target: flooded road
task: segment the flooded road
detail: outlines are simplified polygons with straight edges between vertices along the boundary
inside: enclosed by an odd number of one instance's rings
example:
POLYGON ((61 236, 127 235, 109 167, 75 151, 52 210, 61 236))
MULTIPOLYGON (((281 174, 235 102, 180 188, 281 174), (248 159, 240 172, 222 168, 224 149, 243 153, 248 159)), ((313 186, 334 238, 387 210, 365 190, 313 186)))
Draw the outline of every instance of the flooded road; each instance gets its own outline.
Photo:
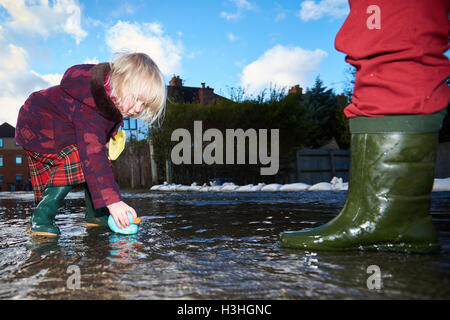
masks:
POLYGON ((0 193, 0 299, 431 299, 450 299, 450 192, 433 193, 431 214, 440 236, 442 247, 441 253, 428 255, 369 252, 310 252, 280 248, 277 244, 278 234, 283 231, 314 227, 325 223, 337 215, 345 202, 348 192, 321 192, 187 193, 141 192, 124 192, 124 201, 135 208, 142 219, 138 235, 122 236, 114 234, 107 229, 86 229, 84 225, 84 192, 71 192, 55 221, 61 229, 61 237, 51 240, 36 239, 25 232, 34 204, 32 193, 0 193), (367 280, 371 276, 366 269, 372 265, 380 266, 382 285, 380 290, 368 289, 367 280), (74 268, 79 271, 81 286, 77 289, 70 286, 74 268))

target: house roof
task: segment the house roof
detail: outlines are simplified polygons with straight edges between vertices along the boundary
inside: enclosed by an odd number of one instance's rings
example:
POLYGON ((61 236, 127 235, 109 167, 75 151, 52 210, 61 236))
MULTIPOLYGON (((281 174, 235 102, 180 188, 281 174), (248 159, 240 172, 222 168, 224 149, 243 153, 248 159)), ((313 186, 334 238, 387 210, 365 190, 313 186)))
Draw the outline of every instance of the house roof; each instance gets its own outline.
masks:
POLYGON ((167 94, 170 100, 174 102, 183 103, 199 103, 200 99, 198 94, 199 88, 192 87, 188 87, 168 86, 167 89, 167 94))
POLYGON ((0 138, 15 137, 15 128, 6 122, 1 125, 0 126, 0 138))
MULTIPOLYGON (((168 85, 167 88, 167 94, 170 102, 175 103, 200 103, 200 91, 203 88, 196 87, 176 86, 172 86, 168 85)), ((228 99, 224 97, 213 92, 212 88, 207 87, 206 90, 209 90, 211 93, 211 97, 213 97, 213 102, 219 99, 228 100, 228 99)))

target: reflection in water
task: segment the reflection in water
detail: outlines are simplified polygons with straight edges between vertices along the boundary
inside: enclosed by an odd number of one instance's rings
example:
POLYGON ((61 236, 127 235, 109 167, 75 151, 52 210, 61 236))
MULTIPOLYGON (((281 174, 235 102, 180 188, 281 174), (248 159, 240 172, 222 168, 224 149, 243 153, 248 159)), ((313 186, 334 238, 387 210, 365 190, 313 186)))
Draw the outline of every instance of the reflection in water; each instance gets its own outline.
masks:
POLYGON ((138 259, 135 258, 139 253, 142 248, 142 243, 139 243, 138 240, 137 235, 126 235, 112 234, 109 238, 110 245, 111 249, 110 252, 110 256, 106 258, 111 261, 123 264, 129 264, 138 262, 138 259))
POLYGON ((84 228, 84 195, 72 194, 55 221, 61 229, 61 236, 53 239, 34 237, 24 232, 34 206, 32 198, 25 193, 10 199, 0 192, 0 298, 81 299, 302 299, 336 298, 373 299, 394 298, 411 299, 438 298, 449 299, 450 293, 450 193, 433 193, 432 216, 441 238, 442 250, 438 255, 413 255, 371 252, 308 252, 277 247, 278 232, 313 227, 323 224, 338 214, 345 202, 347 192, 245 193, 184 193, 132 192, 125 194, 127 202, 138 210, 142 220, 138 235, 116 235, 105 228, 84 228), (382 290, 369 290, 366 285, 369 275, 366 269, 372 264, 381 267, 382 290), (81 290, 67 289, 68 268, 72 265, 78 266, 81 273, 81 290))

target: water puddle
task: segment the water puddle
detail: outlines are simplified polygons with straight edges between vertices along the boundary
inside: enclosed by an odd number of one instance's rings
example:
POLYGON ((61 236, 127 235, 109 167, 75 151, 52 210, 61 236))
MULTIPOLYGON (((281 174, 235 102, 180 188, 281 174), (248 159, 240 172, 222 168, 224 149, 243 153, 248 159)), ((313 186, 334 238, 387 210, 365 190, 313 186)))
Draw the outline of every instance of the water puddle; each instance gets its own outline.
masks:
POLYGON ((84 201, 82 192, 71 193, 57 217, 56 222, 62 231, 58 239, 39 239, 26 234, 26 226, 34 206, 32 193, 0 193, 0 299, 248 299, 450 299, 450 192, 433 193, 432 216, 440 235, 442 250, 439 254, 422 255, 369 252, 310 252, 280 248, 277 244, 278 234, 283 231, 314 227, 323 224, 338 214, 346 201, 347 192, 304 192, 206 193, 124 192, 125 201, 136 208, 142 219, 139 234, 132 236, 119 236, 106 229, 86 229, 84 225, 84 201), (382 289, 372 290, 367 288, 367 267, 375 264, 381 269, 382 289), (69 289, 70 266, 78 266, 80 273, 80 289, 69 289))

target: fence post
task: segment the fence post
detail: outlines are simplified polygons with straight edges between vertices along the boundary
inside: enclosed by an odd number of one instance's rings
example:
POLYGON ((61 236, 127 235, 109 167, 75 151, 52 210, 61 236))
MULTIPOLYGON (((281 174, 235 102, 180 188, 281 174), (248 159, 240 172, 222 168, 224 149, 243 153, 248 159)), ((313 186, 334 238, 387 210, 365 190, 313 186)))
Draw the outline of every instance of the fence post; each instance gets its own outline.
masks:
POLYGON ((166 162, 166 180, 168 184, 172 183, 172 178, 171 163, 170 159, 167 159, 166 162))
POLYGON ((131 188, 134 188, 135 186, 135 181, 134 164, 134 160, 132 156, 131 158, 131 162, 130 160, 131 167, 130 165, 131 173, 130 172, 131 179, 131 188))
POLYGON ((153 147, 152 142, 153 141, 149 140, 150 159, 151 164, 151 168, 152 184, 153 185, 157 184, 158 182, 157 166, 155 161, 153 157, 153 147))
POLYGON ((146 179, 145 174, 147 170, 148 167, 145 164, 144 158, 145 154, 144 153, 144 149, 141 149, 139 153, 139 158, 140 176, 140 185, 145 186, 146 186, 146 179))
POLYGON ((331 176, 330 180, 331 179, 336 176, 335 162, 333 149, 328 151, 329 155, 330 163, 331 172, 331 176))

